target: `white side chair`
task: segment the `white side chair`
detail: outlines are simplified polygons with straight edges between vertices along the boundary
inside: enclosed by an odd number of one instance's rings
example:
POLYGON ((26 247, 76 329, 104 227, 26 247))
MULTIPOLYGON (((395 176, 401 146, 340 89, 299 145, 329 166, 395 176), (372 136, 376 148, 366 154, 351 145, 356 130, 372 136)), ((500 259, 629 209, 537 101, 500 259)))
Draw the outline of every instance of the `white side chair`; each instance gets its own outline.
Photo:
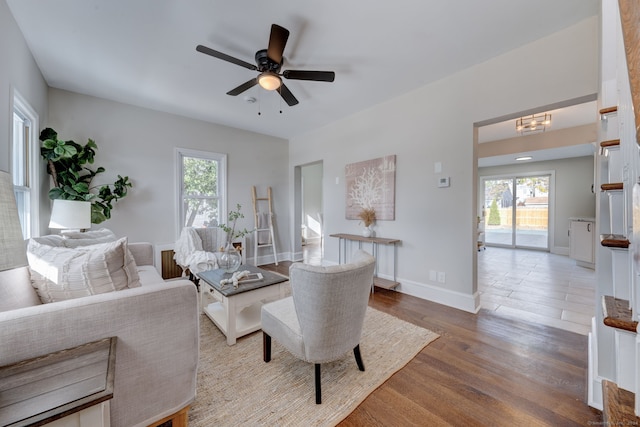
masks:
POLYGON ((263 336, 263 357, 265 362, 271 362, 271 337, 275 339, 297 358, 315 364, 315 381, 316 403, 321 404, 321 364, 342 358, 349 351, 353 350, 358 367, 361 371, 365 370, 359 347, 363 323, 373 280, 375 265, 375 258, 363 250, 355 252, 350 263, 325 267, 296 263, 290 267, 290 280, 293 296, 263 305, 261 313, 263 336))

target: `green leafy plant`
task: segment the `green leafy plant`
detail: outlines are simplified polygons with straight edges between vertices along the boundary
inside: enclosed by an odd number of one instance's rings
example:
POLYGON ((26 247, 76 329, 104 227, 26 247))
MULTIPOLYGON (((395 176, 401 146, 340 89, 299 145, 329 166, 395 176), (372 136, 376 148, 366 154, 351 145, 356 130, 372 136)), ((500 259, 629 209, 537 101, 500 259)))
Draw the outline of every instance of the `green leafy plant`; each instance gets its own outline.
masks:
POLYGON ((45 128, 40 135, 42 145, 40 153, 42 158, 47 161, 47 171, 53 179, 54 187, 49 192, 49 199, 59 199, 85 201, 91 201, 91 220, 93 224, 98 224, 110 218, 114 203, 127 195, 127 189, 133 187, 127 176, 123 177, 119 175, 117 180, 112 184, 92 186, 93 179, 99 174, 105 172, 105 168, 101 167, 93 169, 88 166, 94 163, 97 148, 97 144, 91 139, 83 146, 71 140, 67 141, 59 140, 57 132, 50 128, 45 128))
POLYGON ((497 204, 497 200, 493 198, 492 204, 491 202, 489 217, 488 221, 488 225, 500 225, 501 223, 501 219, 497 204))
POLYGON ((235 211, 231 210, 228 215, 228 224, 220 224, 219 227, 227 233, 227 243, 226 248, 231 248, 232 243, 234 239, 240 238, 250 233, 251 231, 245 228, 241 230, 236 230, 236 226, 237 220, 245 217, 241 212, 241 205, 237 204, 235 211))

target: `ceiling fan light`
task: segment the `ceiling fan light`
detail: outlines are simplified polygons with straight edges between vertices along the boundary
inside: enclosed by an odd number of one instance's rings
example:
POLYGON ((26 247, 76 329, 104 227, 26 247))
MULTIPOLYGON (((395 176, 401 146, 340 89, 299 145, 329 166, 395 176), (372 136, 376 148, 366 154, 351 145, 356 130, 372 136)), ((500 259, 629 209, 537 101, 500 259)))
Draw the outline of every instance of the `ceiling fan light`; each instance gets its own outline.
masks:
POLYGON ((272 72, 264 72, 258 76, 258 82, 260 86, 266 90, 276 90, 281 86, 282 82, 280 77, 276 74, 272 72))

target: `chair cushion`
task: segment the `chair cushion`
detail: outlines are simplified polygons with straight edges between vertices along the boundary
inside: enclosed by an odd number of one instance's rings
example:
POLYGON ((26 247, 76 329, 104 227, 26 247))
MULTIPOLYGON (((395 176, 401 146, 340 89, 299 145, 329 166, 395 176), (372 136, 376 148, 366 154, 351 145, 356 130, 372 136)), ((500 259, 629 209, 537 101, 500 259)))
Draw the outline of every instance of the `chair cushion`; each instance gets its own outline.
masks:
POLYGON ((27 255, 29 262, 32 283, 36 290, 42 302, 47 303, 76 298, 140 286, 139 278, 134 260, 127 248, 127 239, 123 238, 114 242, 71 248, 43 245, 32 239, 29 241, 27 255))
POLYGON ((261 311, 261 320, 262 330, 281 344, 290 352, 295 356, 306 361, 301 328, 297 317, 292 296, 283 299, 274 301, 263 305, 261 311))

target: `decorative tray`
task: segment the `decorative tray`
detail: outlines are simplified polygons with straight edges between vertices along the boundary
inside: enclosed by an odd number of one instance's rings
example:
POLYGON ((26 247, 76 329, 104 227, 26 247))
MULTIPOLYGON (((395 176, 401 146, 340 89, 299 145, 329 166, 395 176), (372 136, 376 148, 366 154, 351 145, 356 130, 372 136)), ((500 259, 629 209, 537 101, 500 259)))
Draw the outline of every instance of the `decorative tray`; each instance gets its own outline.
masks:
POLYGON ((263 275, 260 273, 250 273, 249 275, 243 278, 238 281, 239 284, 250 283, 259 281, 263 279, 263 275))

